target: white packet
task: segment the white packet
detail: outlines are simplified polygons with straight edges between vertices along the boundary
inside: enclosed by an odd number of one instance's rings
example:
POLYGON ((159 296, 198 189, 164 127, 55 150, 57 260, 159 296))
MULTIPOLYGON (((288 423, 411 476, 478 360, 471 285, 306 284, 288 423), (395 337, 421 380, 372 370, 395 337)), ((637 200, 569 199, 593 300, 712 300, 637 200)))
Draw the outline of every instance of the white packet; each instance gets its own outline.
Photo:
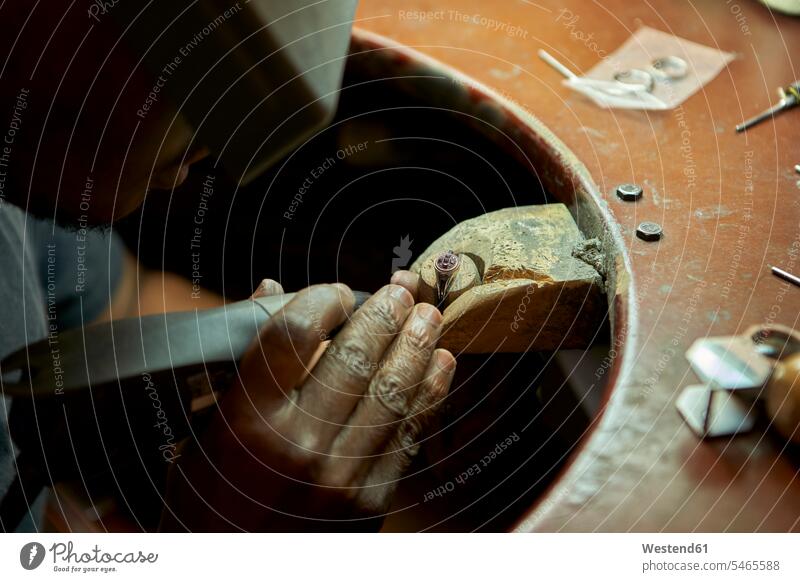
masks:
POLYGON ((597 64, 582 77, 564 81, 565 85, 588 96, 601 107, 633 109, 670 109, 679 105, 719 74, 724 67, 734 58, 733 54, 702 45, 649 27, 642 27, 615 51, 597 64), (660 80, 654 73, 655 83, 652 92, 635 91, 621 95, 612 95, 593 86, 592 81, 613 81, 616 73, 632 69, 640 69, 653 73, 651 66, 653 61, 663 57, 678 57, 687 63, 688 69, 685 78, 669 81, 660 80))

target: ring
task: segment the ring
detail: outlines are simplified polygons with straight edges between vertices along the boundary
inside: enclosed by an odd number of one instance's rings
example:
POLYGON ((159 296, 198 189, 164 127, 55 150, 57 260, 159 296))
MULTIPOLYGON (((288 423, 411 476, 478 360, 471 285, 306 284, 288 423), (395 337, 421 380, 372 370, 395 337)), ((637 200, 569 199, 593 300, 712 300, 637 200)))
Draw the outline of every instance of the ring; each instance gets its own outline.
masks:
POLYGON ((650 73, 644 70, 635 68, 615 73, 614 78, 617 82, 627 85, 636 85, 640 86, 650 93, 654 86, 654 78, 650 73))
POLYGON ((655 59, 651 65, 654 70, 661 80, 672 81, 683 79, 687 76, 689 68, 688 63, 682 58, 674 56, 668 56, 655 59))

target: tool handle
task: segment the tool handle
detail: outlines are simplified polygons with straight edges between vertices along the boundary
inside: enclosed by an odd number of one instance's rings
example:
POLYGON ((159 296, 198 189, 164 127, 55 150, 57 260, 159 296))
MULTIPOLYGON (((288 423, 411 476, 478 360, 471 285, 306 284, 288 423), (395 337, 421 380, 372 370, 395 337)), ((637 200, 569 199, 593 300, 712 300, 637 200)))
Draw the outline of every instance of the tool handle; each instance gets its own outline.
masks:
MULTIPOLYGON (((149 374, 193 368, 208 369, 219 363, 238 362, 269 318, 290 301, 295 293, 239 301, 214 309, 161 314, 106 322, 63 332, 28 346, 5 358, 0 366, 4 379, 12 379, 3 383, 5 395, 15 397, 56 397, 84 391, 88 387, 95 387, 149 374), (13 382, 14 375, 20 378, 13 382)), ((366 293, 356 292, 356 309, 370 296, 366 293)))
MULTIPOLYGON (((160 471, 177 457, 178 442, 192 435, 204 415, 197 413, 212 406, 236 372, 236 366, 265 323, 294 297, 294 293, 236 302, 216 309, 164 314, 102 323, 56 334, 16 352, 1 362, 3 395, 14 399, 8 421, 8 431, 25 464, 10 489, 12 496, 0 503, 0 527, 14 528, 27 507, 18 501, 28 499, 42 487, 64 480, 82 479, 84 483, 111 471, 117 473, 123 468, 135 474, 139 465, 148 474, 160 471)), ((370 296, 364 293, 355 292, 357 308, 370 296)))

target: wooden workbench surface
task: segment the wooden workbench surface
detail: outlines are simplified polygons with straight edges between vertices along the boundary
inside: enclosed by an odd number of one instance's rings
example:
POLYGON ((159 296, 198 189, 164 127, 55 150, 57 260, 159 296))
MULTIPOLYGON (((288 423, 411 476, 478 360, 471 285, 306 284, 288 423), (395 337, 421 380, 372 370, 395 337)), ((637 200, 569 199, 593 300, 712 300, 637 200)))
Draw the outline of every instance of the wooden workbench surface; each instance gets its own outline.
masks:
POLYGON ((681 387, 698 382, 683 354, 697 337, 739 333, 752 324, 772 322, 795 327, 800 311, 800 291, 769 275, 769 264, 800 272, 800 185, 793 169, 800 160, 800 110, 792 111, 745 134, 735 135, 733 126, 776 101, 775 89, 800 77, 800 68, 790 55, 800 55, 800 20, 774 14, 753 0, 680 2, 661 0, 640 3, 627 0, 517 0, 372 0, 360 3, 357 26, 401 42, 471 76, 522 105, 556 133, 588 168, 600 200, 620 229, 631 277, 614 308, 626 312, 614 322, 617 357, 603 412, 593 430, 546 496, 518 525, 520 530, 560 531, 696 530, 701 531, 800 531, 800 484, 797 455, 782 454, 784 444, 771 431, 702 443, 686 427, 673 406, 681 387), (543 47, 577 71, 586 71, 643 25, 737 54, 737 58, 700 92, 689 98, 679 110, 649 113, 605 111, 561 85, 561 77, 535 56, 543 47), (633 181, 644 186, 645 197, 636 204, 623 203, 611 194, 616 184, 633 181), (661 223, 666 236, 656 244, 636 239, 635 226, 644 219, 661 223), (407 15, 411 11, 439 11, 443 16, 425 22, 407 15), (490 25, 475 14, 507 25, 490 25))

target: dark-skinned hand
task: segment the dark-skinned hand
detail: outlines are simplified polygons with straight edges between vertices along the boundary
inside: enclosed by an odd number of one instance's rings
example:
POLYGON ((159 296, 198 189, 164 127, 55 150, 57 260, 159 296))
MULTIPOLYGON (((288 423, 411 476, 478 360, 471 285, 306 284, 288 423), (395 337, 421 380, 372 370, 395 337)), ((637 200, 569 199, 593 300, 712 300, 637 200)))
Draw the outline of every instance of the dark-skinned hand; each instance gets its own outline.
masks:
MULTIPOLYGON (((201 531, 345 531, 379 529, 395 488, 414 457, 426 427, 449 389, 456 363, 449 351, 434 348, 440 334, 441 314, 429 304, 413 304, 418 279, 410 272, 397 272, 391 284, 382 288, 354 313, 352 292, 344 285, 318 285, 302 291, 264 326, 258 339, 240 363, 238 383, 224 395, 217 412, 198 441, 185 444, 171 477, 161 529, 201 531), (328 332, 345 324, 328 345, 328 332)), ((281 293, 280 284, 265 280, 256 295, 281 293)))

